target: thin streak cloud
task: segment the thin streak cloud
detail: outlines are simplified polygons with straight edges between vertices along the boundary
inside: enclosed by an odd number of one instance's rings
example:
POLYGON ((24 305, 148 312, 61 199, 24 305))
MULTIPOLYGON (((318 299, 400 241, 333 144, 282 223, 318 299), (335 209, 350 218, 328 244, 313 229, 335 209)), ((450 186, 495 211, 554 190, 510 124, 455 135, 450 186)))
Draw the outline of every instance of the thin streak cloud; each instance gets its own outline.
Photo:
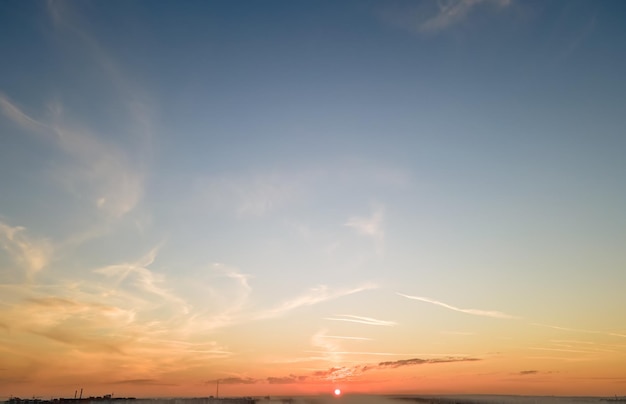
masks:
POLYGON ((539 323, 531 323, 531 325, 549 328, 563 331, 567 331, 579 333, 594 334, 606 335, 616 337, 622 338, 626 338, 626 334, 622 334, 614 332, 599 331, 595 330, 580 329, 564 327, 552 325, 543 324, 539 323))
MULTIPOLYGON (((387 352, 383 352, 355 351, 335 351, 336 354, 341 355, 357 355, 384 356, 407 356, 406 354, 387 352)), ((309 353, 313 353, 317 354, 324 353, 323 351, 318 351, 310 350, 304 352, 309 353)))
POLYGON ((364 337, 346 336, 324 335, 323 335, 322 337, 324 338, 337 339, 352 340, 365 341, 369 341, 373 339, 371 338, 364 337))
POLYGON ((419 31, 426 33, 434 33, 439 32, 449 27, 459 23, 466 19, 472 10, 483 4, 489 4, 504 7, 510 4, 512 0, 455 0, 457 1, 437 2, 439 9, 437 14, 422 22, 419 26, 419 31))
POLYGON ((487 310, 473 309, 465 309, 456 307, 430 298, 407 295, 397 292, 398 295, 412 300, 416 300, 429 303, 443 307, 454 311, 461 312, 467 314, 479 316, 490 317, 494 318, 507 319, 517 318, 517 317, 498 311, 487 310))
POLYGON ((327 301, 350 295, 377 288, 377 286, 371 283, 354 288, 332 291, 331 291, 327 285, 322 285, 312 288, 305 294, 284 302, 276 307, 263 312, 257 315, 257 319, 262 319, 276 317, 283 315, 291 311, 296 309, 321 303, 327 301))
POLYGON ((532 347, 528 348, 532 350, 551 351, 557 352, 578 353, 596 353, 596 351, 580 350, 571 349, 551 348, 532 347))
POLYGON ((376 319, 369 317, 358 316, 352 315, 339 314, 334 317, 330 317, 324 318, 325 320, 338 321, 350 322, 369 325, 380 326, 395 326, 397 322, 376 319))
POLYGON ((581 329, 577 329, 571 328, 552 325, 543 324, 539 323, 531 323, 531 325, 532 325, 549 328, 559 330, 566 331, 570 331, 582 333, 599 334, 602 332, 597 331, 581 329))
POLYGON ((21 109, 8 99, 4 94, 0 93, 0 109, 7 118, 24 128, 34 131, 45 130, 46 126, 24 113, 21 109))
MULTIPOLYGON (((469 355, 466 353, 407 353, 382 352, 368 351, 335 351, 336 354, 345 355, 360 355, 383 356, 422 356, 445 357, 463 357, 469 355)), ((307 350, 306 353, 324 353, 321 351, 307 350)))

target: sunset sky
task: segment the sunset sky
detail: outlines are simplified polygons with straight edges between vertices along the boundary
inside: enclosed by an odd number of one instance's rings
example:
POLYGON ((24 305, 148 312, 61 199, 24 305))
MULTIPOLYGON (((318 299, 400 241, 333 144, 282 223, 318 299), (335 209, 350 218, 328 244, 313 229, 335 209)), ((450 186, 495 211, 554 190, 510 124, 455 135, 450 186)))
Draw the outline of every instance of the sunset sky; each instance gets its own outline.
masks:
POLYGON ((0 401, 12 396, 71 397, 83 387, 84 394, 147 397, 213 395, 220 380, 220 395, 330 394, 337 387, 348 393, 490 393, 580 395, 626 395, 626 1, 465 0, 61 1, 6 0, 0 2, 0 401))

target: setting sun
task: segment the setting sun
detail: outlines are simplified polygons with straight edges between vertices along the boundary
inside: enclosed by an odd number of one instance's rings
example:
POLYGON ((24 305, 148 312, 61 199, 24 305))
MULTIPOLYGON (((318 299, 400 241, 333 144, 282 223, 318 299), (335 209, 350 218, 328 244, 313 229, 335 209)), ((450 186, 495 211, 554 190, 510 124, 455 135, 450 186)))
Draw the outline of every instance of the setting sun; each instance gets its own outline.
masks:
POLYGON ((336 396, 340 396, 342 394, 341 390, 337 388, 337 389, 334 390, 334 395, 336 396))

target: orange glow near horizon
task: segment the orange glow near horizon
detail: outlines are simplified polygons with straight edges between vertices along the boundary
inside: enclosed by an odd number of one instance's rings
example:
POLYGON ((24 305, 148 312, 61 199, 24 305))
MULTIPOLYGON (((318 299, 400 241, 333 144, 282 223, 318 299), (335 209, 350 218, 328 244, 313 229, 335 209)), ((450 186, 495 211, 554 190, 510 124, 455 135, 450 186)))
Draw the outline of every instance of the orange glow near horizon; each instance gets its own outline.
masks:
MULTIPOLYGON (((96 335, 74 334, 71 326, 58 335, 49 330, 51 338, 42 339, 33 333, 20 331, 23 322, 34 328, 36 323, 28 322, 32 315, 14 316, 12 333, 23 337, 1 347, 4 367, 14 369, 14 380, 28 380, 28 383, 11 383, 5 394, 21 397, 71 397, 74 391, 83 387, 87 396, 100 396, 114 392, 116 396, 149 397, 214 396, 218 380, 220 397, 255 396, 325 395, 337 389, 355 394, 520 394, 543 395, 604 395, 616 387, 616 375, 626 374, 626 365, 619 353, 621 337, 609 335, 575 339, 562 335, 565 331, 538 327, 528 341, 520 337, 515 340, 519 344, 526 344, 527 348, 508 349, 509 355, 500 354, 509 346, 508 338, 473 347, 466 343, 467 352, 436 353, 437 339, 421 341, 424 351, 422 355, 368 352, 350 356, 343 346, 369 343, 361 340, 335 340, 319 333, 312 339, 315 344, 334 342, 327 346, 333 356, 303 358, 298 361, 278 360, 284 356, 243 356, 223 355, 226 349, 206 344, 175 344, 165 339, 148 339, 147 335, 123 340, 115 350, 96 342, 96 335), (68 342, 72 338, 83 346, 83 350, 71 349, 61 338, 68 342), (20 352, 34 353, 28 359, 20 352), (210 353, 203 357, 200 347, 210 353), (483 353, 492 348, 494 353, 483 353), (550 341, 544 345, 537 341, 550 341)), ((77 310, 77 305, 61 301, 47 302, 48 312, 37 319, 42 323, 50 322, 57 311, 77 310)), ((271 338, 263 348, 267 352, 288 353, 287 346, 278 346, 271 338)), ((508 322, 508 327, 520 326, 507 332, 513 334, 528 326, 523 322, 508 322)), ((264 329, 257 329, 255 344, 262 347, 264 329)), ((224 332, 222 339, 234 341, 236 337, 224 332)), ((401 350, 409 351, 409 344, 401 350)))
MULTIPOLYGON (((521 368, 514 363, 509 363, 509 370, 491 366, 486 361, 473 363, 447 364, 427 364, 410 367, 366 372, 357 379, 341 381, 342 388, 337 387, 335 382, 308 381, 294 382, 273 380, 269 383, 263 379, 243 378, 241 383, 231 378, 224 378, 219 387, 219 397, 254 396, 282 396, 323 395, 330 391, 337 397, 349 389, 350 394, 512 394, 535 395, 591 395, 602 396, 615 387, 614 378, 607 375, 625 371, 624 365, 619 365, 614 369, 584 371, 584 366, 572 366, 566 371, 557 372, 529 369, 522 371, 512 371, 521 368), (601 381, 603 373, 608 376, 601 381)), ((35 384, 13 384, 7 394, 20 397, 71 397, 74 391, 84 387, 84 396, 100 396, 113 393, 118 397, 207 397, 216 393, 214 384, 202 378, 200 368, 196 374, 178 375, 172 374, 166 379, 135 378, 125 380, 122 384, 115 379, 103 380, 104 372, 85 366, 82 373, 77 371, 70 377, 57 376, 53 369, 40 368, 35 384)), ((294 369, 284 368, 281 374, 288 374, 294 369)))

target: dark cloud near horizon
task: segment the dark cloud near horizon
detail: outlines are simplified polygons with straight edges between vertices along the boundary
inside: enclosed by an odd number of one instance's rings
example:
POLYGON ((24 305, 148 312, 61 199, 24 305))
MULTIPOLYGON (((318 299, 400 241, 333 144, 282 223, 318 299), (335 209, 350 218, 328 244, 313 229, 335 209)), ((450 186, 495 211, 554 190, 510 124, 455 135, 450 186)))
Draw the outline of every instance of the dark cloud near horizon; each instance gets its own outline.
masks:
POLYGON ((120 380, 111 382, 110 384, 133 385, 145 385, 166 386, 175 386, 178 384, 160 382, 159 380, 155 379, 130 379, 126 380, 120 380))
POLYGON ((228 377, 219 379, 209 380, 204 383, 209 384, 215 384, 219 382, 221 384, 254 384, 258 383, 262 381, 262 379, 257 379, 249 377, 228 377))
MULTIPOLYGON (((14 384, 19 384, 32 383, 32 379, 22 376, 16 377, 12 377, 8 377, 0 378, 0 385, 9 384, 9 385, 14 384)), ((3 369, 1 370, 5 370, 7 369, 3 369)))
POLYGON ((308 375, 300 375, 290 374, 287 376, 271 376, 264 379, 260 378, 243 377, 230 377, 226 378, 209 380, 204 383, 208 384, 214 384, 218 382, 222 384, 253 384, 257 383, 280 384, 309 383, 315 383, 339 380, 345 380, 355 378, 368 371, 384 369, 392 369, 407 366, 413 366, 427 364, 482 361, 478 358, 464 357, 443 357, 430 359, 414 358, 380 362, 376 364, 370 364, 358 365, 351 367, 332 367, 328 369, 315 371, 308 375))
MULTIPOLYGON (((312 376, 321 377, 327 377, 335 374, 343 370, 345 370, 345 368, 332 367, 331 369, 320 371, 315 371, 312 376)), ((358 367, 359 366, 355 367, 358 368, 358 367)))
POLYGON ((308 378, 308 376, 299 376, 292 374, 286 377, 268 377, 267 380, 269 384, 287 384, 300 383, 305 382, 308 378))
POLYGON ((532 375, 537 374, 540 372, 536 370, 524 370, 519 372, 519 375, 532 375))
POLYGON ((426 359, 416 358, 393 361, 380 362, 377 366, 369 367, 364 368, 363 370, 367 370, 385 368, 396 368, 406 366, 410 366, 426 364, 444 363, 457 362, 466 362, 479 361, 482 359, 476 358, 452 357, 448 357, 444 358, 426 359))

